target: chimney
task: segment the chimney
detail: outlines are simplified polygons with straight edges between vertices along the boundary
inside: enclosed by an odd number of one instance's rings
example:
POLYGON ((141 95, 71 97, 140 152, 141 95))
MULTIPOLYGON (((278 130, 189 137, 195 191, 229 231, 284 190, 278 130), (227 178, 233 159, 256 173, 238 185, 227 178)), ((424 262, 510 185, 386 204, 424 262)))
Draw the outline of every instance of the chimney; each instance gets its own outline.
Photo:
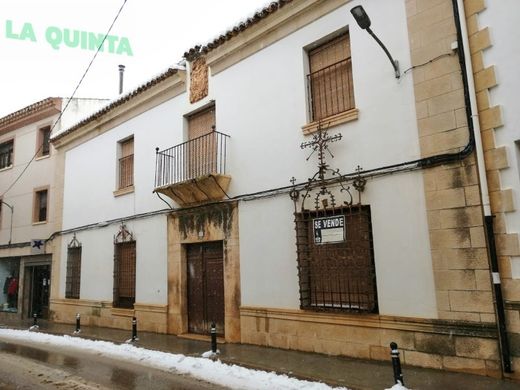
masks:
POLYGON ((122 64, 118 65, 119 71, 119 94, 122 94, 123 90, 123 79, 125 67, 125 65, 120 65, 122 64))

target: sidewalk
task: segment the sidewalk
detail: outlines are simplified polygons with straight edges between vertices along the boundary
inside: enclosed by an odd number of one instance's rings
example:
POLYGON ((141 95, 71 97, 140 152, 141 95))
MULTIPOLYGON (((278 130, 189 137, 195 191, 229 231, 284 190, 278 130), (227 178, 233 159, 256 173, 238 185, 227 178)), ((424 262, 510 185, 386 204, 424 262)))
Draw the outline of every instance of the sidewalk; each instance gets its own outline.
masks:
MULTIPOLYGON (((219 344, 220 360, 226 363, 240 365, 251 368, 276 372, 314 381, 321 381, 334 386, 344 386, 357 390, 377 390, 389 388, 393 385, 393 373, 389 358, 388 363, 357 360, 318 354, 239 344, 219 344)), ((436 370, 405 366, 403 372, 405 384, 409 389, 478 390, 511 390, 520 388, 520 384, 505 380, 501 380, 468 374, 454 373, 436 370)), ((145 348, 193 356, 199 356, 210 349, 209 336, 207 342, 162 334, 138 332, 139 341, 135 345, 145 348)), ((131 332, 117 329, 90 327, 82 326, 80 336, 86 338, 121 343, 131 338, 131 332)), ((60 324, 39 320, 40 331, 60 335, 72 335, 75 325, 60 324)), ((0 327, 6 327, 16 329, 28 329, 33 322, 29 321, 6 322, 0 323, 0 327)))

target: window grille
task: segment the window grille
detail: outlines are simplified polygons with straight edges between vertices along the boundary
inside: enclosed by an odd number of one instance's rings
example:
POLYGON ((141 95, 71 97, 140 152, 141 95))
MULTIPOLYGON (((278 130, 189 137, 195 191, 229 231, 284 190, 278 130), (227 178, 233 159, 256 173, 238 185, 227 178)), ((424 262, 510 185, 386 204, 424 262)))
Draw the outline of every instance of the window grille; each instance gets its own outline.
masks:
POLYGON ((354 108, 355 107, 353 89, 352 70, 349 35, 346 33, 308 52, 310 72, 307 78, 309 93, 310 105, 309 103, 311 121, 317 121, 354 108))
POLYGON ((121 157, 119 160, 119 188, 121 189, 129 187, 134 184, 133 178, 134 164, 134 139, 132 138, 125 141, 121 142, 121 157))
POLYGON ((69 247, 67 253, 67 262, 66 285, 66 290, 65 297, 71 299, 80 299, 80 290, 81 268, 81 246, 77 247, 69 247))
POLYGON ((113 306, 120 308, 133 308, 135 301, 136 262, 136 242, 134 241, 115 243, 114 272, 114 295, 113 306))
POLYGON ((295 214, 297 237, 297 248, 301 309, 336 311, 359 312, 377 312, 377 297, 370 214, 369 206, 352 206, 335 209, 312 211, 305 211, 295 214), (315 218, 329 217, 343 214, 345 220, 344 241, 321 244, 315 243, 315 237, 313 229, 313 222, 315 218))

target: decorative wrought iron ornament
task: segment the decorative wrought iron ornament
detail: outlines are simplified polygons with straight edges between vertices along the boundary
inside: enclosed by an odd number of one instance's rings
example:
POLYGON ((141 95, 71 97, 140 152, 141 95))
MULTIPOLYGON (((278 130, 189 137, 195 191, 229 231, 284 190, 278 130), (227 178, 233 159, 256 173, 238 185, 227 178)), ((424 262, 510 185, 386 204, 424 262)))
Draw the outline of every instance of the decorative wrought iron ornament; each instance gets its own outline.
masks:
POLYGON ((68 245, 68 249, 77 248, 81 247, 81 243, 77 240, 75 231, 73 234, 73 237, 71 241, 68 245))
MULTIPOLYGON (((329 148, 329 144, 335 142, 342 140, 342 134, 329 135, 326 129, 323 129, 320 124, 317 131, 313 136, 312 140, 301 143, 300 148, 305 149, 309 148, 313 151, 306 157, 307 162, 316 152, 318 161, 318 170, 307 182, 303 189, 301 209, 305 210, 305 203, 307 199, 314 195, 314 208, 317 210, 348 206, 352 206, 354 202, 350 187, 346 185, 347 179, 343 177, 339 169, 332 169, 327 162, 327 157, 334 158, 334 156, 329 148), (339 180, 333 180, 340 188, 339 192, 344 195, 344 199, 340 202, 328 187, 329 187, 330 180, 335 178, 339 180)), ((366 183, 366 179, 361 175, 362 169, 358 164, 356 171, 358 173, 357 177, 353 180, 352 184, 359 194, 358 203, 362 203, 360 193, 364 190, 366 183)), ((292 200, 296 202, 299 197, 299 191, 294 187, 289 194, 292 200)), ((293 177, 290 182, 295 186, 296 179, 293 177)))
POLYGON ((118 232, 114 237, 114 243, 116 244, 134 241, 133 234, 127 229, 125 224, 122 221, 118 232))

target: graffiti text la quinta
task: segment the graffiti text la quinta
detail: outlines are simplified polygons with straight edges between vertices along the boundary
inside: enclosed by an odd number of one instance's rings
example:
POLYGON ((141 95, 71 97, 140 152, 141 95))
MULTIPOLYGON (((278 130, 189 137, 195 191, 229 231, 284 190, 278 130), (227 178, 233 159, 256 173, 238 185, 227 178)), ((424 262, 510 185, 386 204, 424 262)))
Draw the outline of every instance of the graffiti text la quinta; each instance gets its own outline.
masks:
MULTIPOLYGON (((99 47, 101 52, 107 52, 113 54, 133 56, 133 54, 128 37, 120 37, 113 35, 107 35, 103 34, 58 27, 54 26, 50 26, 45 29, 44 36, 45 40, 53 49, 58 50, 62 47, 76 48, 86 50, 91 50, 96 51, 99 47)), ((37 42, 38 39, 32 24, 27 22, 19 25, 15 25, 12 20, 6 20, 5 25, 5 38, 24 41, 37 42)))

